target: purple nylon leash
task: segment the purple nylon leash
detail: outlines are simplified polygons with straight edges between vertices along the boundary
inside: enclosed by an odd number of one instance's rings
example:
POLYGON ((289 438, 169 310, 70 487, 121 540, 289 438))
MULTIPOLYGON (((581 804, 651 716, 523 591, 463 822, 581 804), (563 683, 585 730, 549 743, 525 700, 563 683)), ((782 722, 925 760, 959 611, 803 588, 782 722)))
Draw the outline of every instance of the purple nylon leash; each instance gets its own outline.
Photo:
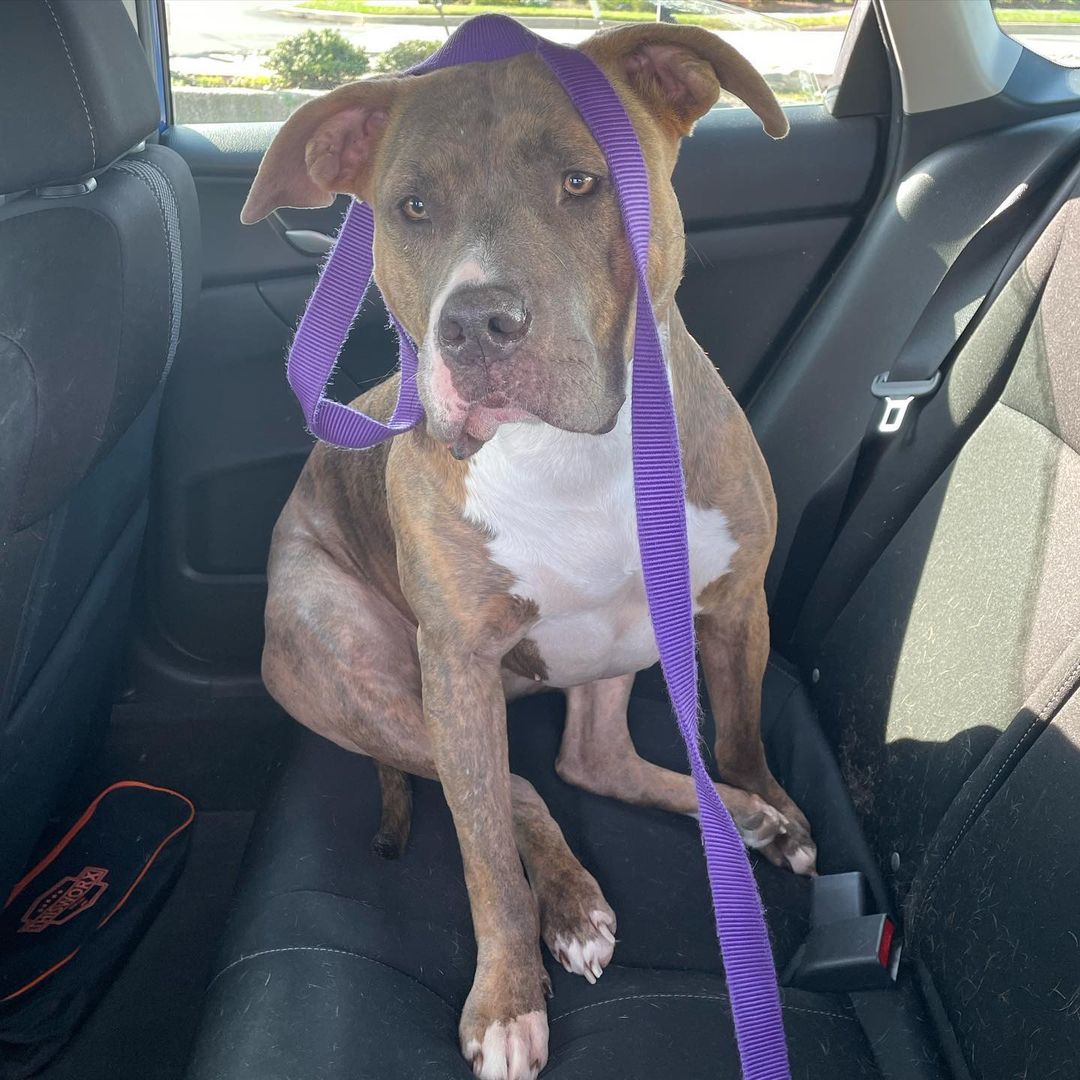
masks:
MULTIPOLYGON (((743 842, 707 771, 700 748, 698 682, 681 455, 673 403, 647 280, 651 220, 648 178, 638 138, 615 90, 594 62, 579 51, 549 43, 505 16, 481 15, 460 26, 440 50, 408 74, 418 74, 463 63, 506 59, 524 52, 536 52, 553 72, 598 143, 610 168, 638 278, 632 382, 632 449, 639 544, 647 599, 663 671, 687 753, 699 803, 702 840, 744 1080, 787 1080, 790 1076, 776 974, 760 898, 743 842)), ((314 436, 342 448, 366 448, 411 428, 424 418, 416 387, 416 345, 391 314, 400 341, 401 381, 395 412, 385 425, 325 396, 325 387, 372 278, 374 221, 369 206, 353 202, 295 336, 287 374, 314 436)))

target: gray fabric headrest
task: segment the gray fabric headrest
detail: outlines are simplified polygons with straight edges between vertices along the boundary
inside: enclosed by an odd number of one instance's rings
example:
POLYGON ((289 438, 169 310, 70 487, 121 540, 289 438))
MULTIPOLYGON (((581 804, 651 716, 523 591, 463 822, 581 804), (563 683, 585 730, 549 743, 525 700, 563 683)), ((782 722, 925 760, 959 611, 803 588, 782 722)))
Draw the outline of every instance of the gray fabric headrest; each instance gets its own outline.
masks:
POLYGON ((159 115, 157 92, 142 45, 121 0, 4 0, 0 5, 0 194, 83 179, 103 169, 158 128, 159 115))

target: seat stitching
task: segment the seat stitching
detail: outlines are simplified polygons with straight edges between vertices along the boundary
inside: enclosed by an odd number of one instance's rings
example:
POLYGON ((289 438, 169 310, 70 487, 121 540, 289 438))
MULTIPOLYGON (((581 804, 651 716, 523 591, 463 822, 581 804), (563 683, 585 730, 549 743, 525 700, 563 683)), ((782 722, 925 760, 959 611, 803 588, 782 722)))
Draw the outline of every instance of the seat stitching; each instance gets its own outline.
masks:
MULTIPOLYGON (((627 1001, 673 999, 702 1000, 730 1004, 729 997, 706 994, 672 993, 657 993, 655 994, 645 994, 627 995, 585 1005, 550 1019, 549 1023, 553 1024, 586 1010, 627 1001)), ((857 1018, 851 1015, 801 1007, 781 1003, 781 1008, 788 1011, 822 1016, 859 1023, 857 1018)))
POLYGON ((142 158, 123 161, 117 164, 116 168, 138 178, 148 189, 157 204, 162 221, 169 273, 170 310, 168 350, 161 375, 162 382, 167 377, 175 357, 180 335, 183 310, 183 263, 178 202, 174 187, 163 169, 148 159, 142 158))
POLYGON ((270 955, 295 952, 306 952, 327 953, 355 958, 384 968, 396 974, 404 976, 426 991, 447 1008, 456 1014, 458 1010, 447 1002, 436 992, 419 980, 398 968, 362 954, 330 947, 316 946, 295 946, 261 950, 254 953, 242 955, 225 966, 207 983, 207 990, 222 976, 234 967, 251 960, 270 955))
POLYGON ((79 95, 87 122, 91 145, 92 158, 91 163, 91 171, 96 167, 96 141, 90 114, 85 96, 62 28, 54 10, 51 0, 44 0, 57 30, 64 49, 77 91, 79 95))
POLYGON ((19 513, 28 486, 41 417, 40 401, 41 397, 38 374, 32 358, 21 343, 6 333, 0 331, 0 339, 7 344, 20 355, 29 374, 33 398, 34 418, 29 450, 19 476, 13 488, 16 493, 15 503, 3 523, 5 530, 21 531, 36 522, 23 522, 19 513))
POLYGON ((796 1006, 781 1003, 781 1008, 786 1011, 821 1016, 858 1023, 860 1022, 856 1016, 843 1013, 839 1013, 796 1006))
POLYGON ((939 865, 927 887, 923 902, 928 902, 933 893, 942 872, 963 839, 974 817, 985 807, 988 795, 1001 775, 1015 756, 1022 750, 1027 739, 1033 729, 1048 719, 1049 711, 1065 687, 1080 674, 1080 659, 1069 670, 1057 686, 1053 690, 1008 755, 995 772, 976 800, 946 854, 939 865))
POLYGON ((289 896, 300 895, 328 896, 338 900, 342 900, 368 908, 378 913, 382 913, 383 909, 368 901, 345 894, 322 889, 306 888, 296 888, 294 889, 286 889, 272 894, 272 899, 289 896))
MULTIPOLYGON (((294 946, 263 950, 241 956, 224 967, 210 980, 207 989, 231 969, 247 961, 270 955, 295 952, 313 952, 347 956, 383 967, 396 974, 402 975, 414 982, 454 1013, 458 1011, 433 990, 409 974, 381 961, 351 951, 321 946, 294 946)), ((729 997, 706 994, 656 993, 648 994, 626 995, 582 1006, 548 1020, 552 1024, 589 1009, 635 1000, 660 1000, 667 999, 702 1000, 730 1004, 729 997)), ((857 1018, 852 1015, 808 1008, 781 1003, 781 1008, 786 1011, 821 1016, 858 1023, 857 1018)))

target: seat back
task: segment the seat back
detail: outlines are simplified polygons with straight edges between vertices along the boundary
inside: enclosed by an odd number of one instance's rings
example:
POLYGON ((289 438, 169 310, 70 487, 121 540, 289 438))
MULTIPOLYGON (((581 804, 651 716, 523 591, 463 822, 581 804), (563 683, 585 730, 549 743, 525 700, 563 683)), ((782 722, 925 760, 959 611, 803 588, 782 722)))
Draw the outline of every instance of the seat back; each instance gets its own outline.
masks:
POLYGON ((122 4, 20 0, 0 6, 0 32, 6 59, 0 70, 0 299, 0 822, 0 896, 18 876, 60 793, 107 716, 107 690, 124 639, 133 577, 144 528, 154 434, 162 381, 176 348, 184 313, 198 294, 198 221, 193 182, 180 157, 156 145, 128 152, 158 128, 158 97, 138 37, 122 4))
MULTIPOLYGON (((841 767, 873 850, 903 906, 908 958, 963 1065, 975 1078, 1066 1075, 1080 1058, 1080 955, 1075 900, 1080 850, 1075 792, 1080 786, 1080 702, 1071 697, 1080 682, 1080 390, 1080 194, 1078 187, 1054 218, 956 360, 949 378, 908 435, 907 468, 919 467, 918 447, 932 445, 920 465, 940 472, 830 623, 804 642, 806 667, 815 672, 817 704, 839 752, 841 767), (950 463, 940 468, 933 445, 976 409, 983 417, 950 463)), ((904 479, 895 462, 873 482, 899 492, 904 479)), ((827 573, 843 573, 836 558, 827 573)), ((863 528, 856 514, 847 529, 863 528)))

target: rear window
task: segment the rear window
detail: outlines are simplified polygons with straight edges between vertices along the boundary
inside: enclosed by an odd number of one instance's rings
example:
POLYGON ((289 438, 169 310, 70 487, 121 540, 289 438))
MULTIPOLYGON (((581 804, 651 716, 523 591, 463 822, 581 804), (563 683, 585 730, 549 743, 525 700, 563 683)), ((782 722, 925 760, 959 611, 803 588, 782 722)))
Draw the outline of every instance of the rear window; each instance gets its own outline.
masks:
POLYGON ((1062 66, 1074 68, 1080 67, 1080 0, 993 0, 993 9, 1000 28, 1026 48, 1062 66))
MULTIPOLYGON (((818 103, 831 77, 851 11, 851 0, 734 0, 669 0, 523 0, 498 6, 418 0, 280 0, 276 3, 253 3, 249 0, 166 0, 174 120, 179 123, 281 121, 306 100, 342 83, 408 68, 433 51, 464 18, 489 11, 512 15, 537 32, 564 44, 577 44, 601 26, 622 22, 671 21, 706 26, 735 46, 764 74, 783 104, 818 103)), ((744 107, 737 100, 724 98, 720 107, 744 107)))

